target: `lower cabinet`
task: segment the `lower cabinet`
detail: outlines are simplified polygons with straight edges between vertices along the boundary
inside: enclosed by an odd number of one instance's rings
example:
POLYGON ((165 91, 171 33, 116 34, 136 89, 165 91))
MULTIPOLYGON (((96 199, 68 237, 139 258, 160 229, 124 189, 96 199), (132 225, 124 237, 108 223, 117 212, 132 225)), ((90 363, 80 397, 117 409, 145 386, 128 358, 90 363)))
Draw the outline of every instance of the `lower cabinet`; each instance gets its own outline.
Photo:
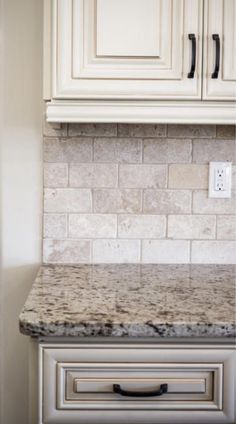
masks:
POLYGON ((40 424, 161 424, 170 423, 203 424, 210 423, 219 424, 236 422, 235 406, 235 398, 236 352, 233 346, 210 346, 135 344, 39 344, 39 379, 40 383, 39 392, 39 406, 40 424))

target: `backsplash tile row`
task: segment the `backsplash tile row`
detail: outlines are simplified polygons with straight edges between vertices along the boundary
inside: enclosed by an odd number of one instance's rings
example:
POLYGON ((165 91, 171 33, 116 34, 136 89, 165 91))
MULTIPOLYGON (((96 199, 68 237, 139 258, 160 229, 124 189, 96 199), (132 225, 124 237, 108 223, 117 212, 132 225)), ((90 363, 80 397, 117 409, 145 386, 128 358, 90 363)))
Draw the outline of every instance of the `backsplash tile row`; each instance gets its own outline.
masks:
POLYGON ((230 126, 198 125, 84 124, 44 124, 44 263, 120 263, 124 262, 149 263, 236 263, 236 191, 233 191, 232 199, 209 199, 207 190, 208 186, 208 161, 233 161, 233 189, 236 190, 236 165, 235 128, 230 126))

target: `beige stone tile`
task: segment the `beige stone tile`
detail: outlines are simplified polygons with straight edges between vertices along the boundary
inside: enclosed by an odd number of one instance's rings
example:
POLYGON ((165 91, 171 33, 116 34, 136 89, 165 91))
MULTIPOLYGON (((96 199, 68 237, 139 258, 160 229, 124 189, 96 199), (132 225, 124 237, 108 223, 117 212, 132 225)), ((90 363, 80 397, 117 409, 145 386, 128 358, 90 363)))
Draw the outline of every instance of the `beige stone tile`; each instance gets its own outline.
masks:
POLYGON ((117 234, 117 216, 113 215, 105 214, 106 215, 98 214, 70 214, 69 217, 69 237, 74 238, 115 238, 117 234))
POLYGON ((44 161, 47 162, 91 162, 92 160, 93 143, 91 138, 68 138, 64 139, 52 138, 44 138, 44 161))
POLYGON ((174 125, 168 125, 168 136, 173 137, 189 137, 193 138, 197 137, 204 138, 210 137, 214 137, 216 133, 216 129, 214 125, 187 125, 178 124, 174 125))
POLYGON ((91 261, 91 257, 90 253, 91 249, 90 245, 90 241, 86 240, 55 240, 45 239, 44 242, 44 258, 43 256, 44 263, 56 263, 69 264, 88 263, 91 261))
POLYGON ((216 217, 212 215, 168 215, 168 237, 175 239, 214 239, 216 234, 216 217))
POLYGON ((131 189, 122 189, 124 190, 116 189, 94 189, 93 193, 94 213, 137 213, 141 212, 141 190, 131 189))
POLYGON ((91 191, 88 189, 76 189, 69 188, 65 189, 45 189, 44 198, 44 208, 45 212, 55 212, 59 213, 68 212, 80 212, 82 213, 91 212, 92 208, 92 200, 91 191))
POLYGON ((141 165, 120 165, 119 178, 119 186, 123 188, 167 188, 167 165, 141 165))
POLYGON ((160 124, 118 124, 118 136, 127 137, 161 137, 166 136, 166 132, 167 128, 166 125, 160 124))
POLYGON ((68 165, 64 163, 55 163, 57 164, 49 163, 45 163, 44 166, 44 187, 54 187, 52 188, 61 187, 67 187, 68 185, 68 165))
POLYGON ((97 136, 95 137, 104 136, 116 136, 117 134, 117 124, 109 123, 103 124, 105 123, 73 123, 69 124, 69 136, 97 136))
POLYGON ((43 135, 44 135, 48 137, 66 137, 67 135, 67 124, 63 123, 49 123, 45 120, 43 124, 43 135))
POLYGON ((114 188, 118 186, 118 165, 109 163, 107 164, 89 163, 84 164, 71 164, 69 171, 69 185, 72 187, 77 187, 106 188, 114 188))
POLYGON ((140 262, 140 240, 93 240, 93 263, 135 263, 140 262))
POLYGON ((236 240, 236 215, 223 215, 217 217, 217 237, 218 239, 231 240, 236 240))
POLYGON ((166 233, 166 217, 162 215, 119 215, 118 218, 118 237, 123 238, 134 238, 138 239, 143 238, 164 238, 166 233))
POLYGON ((225 161, 236 162, 236 144, 234 140, 207 139, 203 140, 199 139, 193 141, 193 162, 198 163, 207 163, 211 161, 225 161))
POLYGON ((216 128, 216 134, 217 138, 225 139, 227 138, 231 139, 235 139, 235 131, 236 127, 233 125, 217 125, 216 128))
POLYGON ((190 242, 185 240, 144 240, 142 243, 142 263, 159 263, 168 264, 185 263, 189 263, 190 259, 190 242))
POLYGON ((142 139, 117 138, 95 138, 94 143, 94 162, 105 162, 136 163, 140 163, 142 160, 142 139))
POLYGON ((192 256, 191 263, 212 264, 236 264, 236 241, 192 241, 192 256))
POLYGON ((149 189, 145 190, 144 189, 143 209, 145 213, 163 214, 190 213, 191 211, 191 192, 186 190, 158 190, 149 189))
POLYGON ((201 190, 197 192, 197 190, 193 192, 193 213, 208 214, 235 214, 236 208, 236 192, 232 192, 232 198, 208 198, 208 191, 201 190))
POLYGON ((146 139, 143 141, 144 157, 144 163, 187 163, 191 162, 192 156, 192 141, 189 139, 163 139, 146 139))
POLYGON ((169 165, 169 188, 195 189, 208 189, 208 165, 185 164, 179 165, 169 165))
POLYGON ((65 238, 67 235, 67 215, 65 214, 44 214, 44 219, 43 230, 44 238, 57 238, 55 239, 61 238, 65 238))

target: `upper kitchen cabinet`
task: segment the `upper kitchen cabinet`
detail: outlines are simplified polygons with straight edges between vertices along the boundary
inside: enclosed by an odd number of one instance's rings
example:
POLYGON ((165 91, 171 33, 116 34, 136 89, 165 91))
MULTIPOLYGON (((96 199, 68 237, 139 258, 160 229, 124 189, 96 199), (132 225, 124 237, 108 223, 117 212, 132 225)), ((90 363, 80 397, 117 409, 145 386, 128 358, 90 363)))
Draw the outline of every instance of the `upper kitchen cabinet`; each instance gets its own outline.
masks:
POLYGON ((235 74, 236 61, 234 53, 235 35, 234 24, 236 4, 234 0, 166 0, 44 0, 45 8, 44 34, 45 32, 44 54, 45 98, 47 102, 47 121, 68 122, 151 122, 174 123, 235 123, 235 74), (218 76, 212 78, 213 73, 218 76))
POLYGON ((218 100, 233 100, 236 96, 236 0, 207 0, 205 3, 205 28, 204 65, 204 82, 203 99, 218 100))
POLYGON ((195 0, 55 0, 53 6, 54 21, 53 54, 53 98, 89 99, 199 99, 201 95, 201 65, 202 1, 195 0))

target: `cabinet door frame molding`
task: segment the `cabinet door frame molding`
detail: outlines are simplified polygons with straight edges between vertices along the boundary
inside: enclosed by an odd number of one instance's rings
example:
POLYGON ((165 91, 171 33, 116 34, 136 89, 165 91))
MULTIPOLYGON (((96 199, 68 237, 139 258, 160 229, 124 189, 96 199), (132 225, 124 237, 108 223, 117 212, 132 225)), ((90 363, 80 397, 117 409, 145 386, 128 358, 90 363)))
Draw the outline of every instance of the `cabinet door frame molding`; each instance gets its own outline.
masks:
MULTIPOLYGON (((159 22, 165 18, 171 27, 171 34, 165 34, 166 29, 161 24, 155 33, 155 21, 150 27, 150 41, 158 34, 158 40, 149 49, 142 45, 131 57, 129 53, 132 49, 132 36, 126 53, 125 43, 115 46, 113 55, 112 41, 106 42, 103 31, 97 33, 103 22, 109 23, 106 14, 106 0, 44 0, 44 99, 46 100, 47 118, 48 122, 98 122, 157 123, 236 124, 235 96, 230 93, 230 85, 235 92, 236 83, 228 66, 223 68, 222 57, 220 64, 226 78, 220 72, 220 82, 210 81, 209 70, 212 65, 214 44, 208 32, 211 28, 211 20, 205 16, 211 11, 211 0, 194 0, 188 2, 181 0, 155 0, 150 0, 150 8, 156 6, 157 18, 159 22), (196 65, 194 78, 188 78, 194 46, 188 34, 194 33, 196 38, 196 65), (100 16, 97 16, 99 6, 100 16), (181 6, 177 8, 179 1, 181 6), (209 52, 211 59, 207 56, 209 52)), ((222 12, 224 0, 217 0, 221 4, 219 20, 224 18, 230 15, 222 12)), ((225 56, 230 57, 227 49, 225 56)), ((131 9, 128 16, 132 15, 131 9)))

